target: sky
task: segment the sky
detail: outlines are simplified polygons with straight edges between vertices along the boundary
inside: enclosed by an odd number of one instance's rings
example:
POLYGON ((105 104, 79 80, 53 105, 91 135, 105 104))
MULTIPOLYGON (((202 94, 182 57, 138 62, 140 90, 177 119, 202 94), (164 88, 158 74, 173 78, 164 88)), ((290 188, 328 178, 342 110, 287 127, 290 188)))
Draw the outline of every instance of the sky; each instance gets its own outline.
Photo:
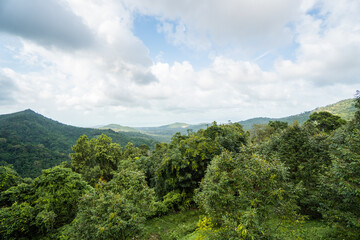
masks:
POLYGON ((356 90, 360 90, 360 0, 253 0, 192 0, 150 0, 0 0, 0 115, 30 109, 43 115, 66 124, 87 127, 112 123, 128 126, 158 126, 175 122, 196 123, 239 121, 255 117, 283 117, 304 112, 345 99, 354 97, 356 90))

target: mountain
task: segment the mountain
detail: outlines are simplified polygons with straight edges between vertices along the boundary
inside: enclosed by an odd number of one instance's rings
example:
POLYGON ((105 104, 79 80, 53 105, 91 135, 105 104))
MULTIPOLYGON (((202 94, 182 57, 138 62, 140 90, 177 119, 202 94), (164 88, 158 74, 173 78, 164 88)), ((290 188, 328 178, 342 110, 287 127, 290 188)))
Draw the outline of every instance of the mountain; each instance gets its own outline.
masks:
POLYGON ((186 134, 190 131, 196 132, 200 129, 205 129, 210 124, 202 124, 192 125, 185 123, 172 123, 174 124, 165 125, 157 127, 141 127, 135 128, 141 131, 143 133, 148 134, 155 137, 155 138, 165 142, 170 142, 171 138, 174 134, 178 132, 182 134, 186 134))
POLYGON ((310 116, 312 112, 306 112, 299 114, 281 118, 268 118, 264 117, 254 118, 243 121, 239 121, 240 124, 243 125, 244 129, 248 130, 251 129, 254 124, 267 124, 271 121, 278 121, 287 122, 290 124, 294 122, 295 120, 299 122, 301 124, 305 122, 310 116))
POLYGON ((314 112, 327 111, 335 115, 337 115, 344 119, 345 120, 349 121, 350 120, 353 118, 356 111, 356 109, 354 105, 354 99, 346 99, 336 103, 328 105, 324 107, 319 107, 312 111, 314 112))
POLYGON ((192 131, 196 132, 200 129, 204 129, 210 124, 202 124, 192 125, 185 123, 181 123, 177 122, 171 124, 155 127, 133 127, 135 128, 120 125, 116 124, 111 124, 103 126, 98 127, 98 129, 110 129, 116 132, 136 132, 144 134, 149 136, 155 139, 160 142, 170 142, 171 138, 175 133, 179 132, 182 134, 187 134, 188 131, 192 131))
POLYGON ((317 108, 311 111, 306 112, 299 114, 281 118, 265 118, 267 117, 254 118, 243 121, 238 122, 243 125, 246 130, 251 129, 254 124, 267 124, 271 121, 280 121, 287 122, 291 125, 295 120, 302 124, 309 118, 312 113, 317 112, 326 111, 339 116, 345 120, 350 120, 354 115, 356 110, 354 106, 354 99, 346 99, 333 104, 322 107, 317 108))
MULTIPOLYGON (((336 103, 322 107, 317 108, 313 110, 302 113, 281 118, 272 118, 262 117, 254 118, 238 122, 243 125, 244 129, 248 130, 251 129, 254 124, 267 124, 271 121, 280 121, 287 122, 291 125, 295 120, 302 124, 308 119, 313 112, 327 111, 331 113, 339 116, 346 120, 350 120, 354 115, 355 111, 354 103, 354 99, 347 99, 336 103)), ((188 131, 192 131, 196 132, 200 129, 204 129, 211 125, 210 123, 206 123, 194 125, 183 123, 176 122, 176 123, 161 126, 157 127, 138 127, 134 128, 121 126, 122 125, 113 124, 102 126, 101 129, 111 129, 117 132, 140 132, 151 136, 157 140, 161 142, 170 142, 171 138, 175 133, 179 132, 182 134, 187 134, 188 131)))
POLYGON ((130 127, 126 126, 124 126, 116 124, 109 124, 107 125, 98 127, 96 128, 103 129, 110 129, 116 132, 141 132, 135 128, 130 127))
POLYGON ((118 143, 124 147, 128 142, 132 142, 135 146, 139 146, 145 144, 152 148, 157 142, 153 137, 136 132, 123 132, 119 133, 112 130, 107 130, 75 127, 63 124, 45 117, 29 109, 24 111, 11 114, 0 115, 0 165, 7 164, 12 164, 17 172, 24 177, 35 177, 41 174, 41 170, 54 166, 63 161, 69 160, 69 154, 73 145, 75 144, 77 139, 84 134, 91 138, 101 135, 103 133, 112 138, 114 142, 118 143))

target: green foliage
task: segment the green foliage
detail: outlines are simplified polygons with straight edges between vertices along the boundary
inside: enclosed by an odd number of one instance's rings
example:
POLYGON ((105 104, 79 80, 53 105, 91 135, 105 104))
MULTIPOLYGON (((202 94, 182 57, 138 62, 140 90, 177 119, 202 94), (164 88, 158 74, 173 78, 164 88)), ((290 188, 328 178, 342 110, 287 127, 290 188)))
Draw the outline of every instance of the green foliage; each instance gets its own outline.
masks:
MULTIPOLYGON (((73 172, 70 168, 62 166, 57 166, 51 169, 43 170, 43 174, 34 180, 33 187, 35 190, 35 198, 34 202, 35 206, 42 218, 48 218, 51 220, 49 216, 52 215, 57 217, 51 217, 55 220, 52 224, 58 227, 68 223, 75 217, 77 210, 77 205, 81 196, 87 191, 91 189, 79 174, 73 172)), ((45 226, 48 223, 44 222, 45 226)))
POLYGON ((134 211, 137 211, 137 214, 142 215, 146 217, 153 215, 156 211, 155 207, 155 194, 154 190, 148 187, 144 174, 140 171, 130 168, 121 168, 114 176, 112 180, 105 185, 105 189, 121 196, 126 199, 127 203, 131 204, 135 206, 134 211))
POLYGON ((312 114, 311 114, 309 120, 308 118, 307 122, 311 122, 315 124, 316 127, 322 131, 329 132, 334 130, 345 124, 347 122, 340 117, 332 114, 328 112, 316 112, 312 114))
POLYGON ((199 217, 199 211, 195 210, 185 210, 180 212, 174 213, 164 216, 154 218, 146 222, 142 230, 139 234, 136 239, 145 240, 151 239, 156 240, 162 240, 189 239, 186 237, 192 234, 196 228, 199 217))
POLYGON ((277 121, 270 121, 269 124, 255 124, 253 125, 251 130, 250 131, 250 138, 252 143, 262 143, 268 141, 273 134, 278 133, 288 127, 288 123, 287 122, 277 121))
POLYGON ((301 212, 312 217, 317 218, 321 217, 317 209, 318 207, 318 200, 316 196, 318 189, 319 177, 325 170, 327 166, 331 163, 329 151, 329 145, 327 141, 328 135, 319 131, 315 126, 309 123, 301 127, 296 124, 287 128, 278 134, 273 135, 270 139, 270 141, 259 147, 259 152, 267 158, 277 158, 289 168, 289 180, 298 188, 297 193, 299 197, 298 203, 301 208, 301 212))
POLYGON ((79 200, 82 195, 87 191, 91 189, 81 178, 80 174, 74 173, 65 163, 51 169, 43 170, 43 174, 32 181, 31 179, 23 179, 17 186, 13 186, 1 192, 0 198, 2 206, 0 216, 1 225, 0 230, 5 239, 27 239, 43 235, 44 236, 55 232, 57 228, 69 223, 73 220, 76 214, 79 200))
POLYGON ((35 210, 30 204, 25 202, 18 204, 16 201, 11 207, 1 208, 0 211, 0 239, 16 240, 19 239, 29 239, 33 236, 33 232, 35 216, 35 210))
POLYGON ((89 140, 86 135, 84 135, 78 139, 76 145, 73 146, 74 153, 70 154, 72 166, 75 172, 81 173, 86 181, 93 186, 95 185, 99 178, 103 178, 107 181, 111 180, 113 175, 113 171, 117 171, 117 166, 122 156, 122 153, 120 145, 113 143, 111 138, 103 134, 97 138, 89 140))
POLYGON ((343 119, 347 121, 348 121, 354 118, 354 114, 356 110, 354 106, 354 99, 346 99, 333 104, 331 104, 324 107, 320 107, 312 111, 313 112, 325 112, 323 111, 329 112, 335 115, 339 116, 343 119))
POLYGON ((238 152, 247 141, 247 136, 240 125, 236 123, 227 125, 218 125, 216 123, 204 130, 200 130, 196 133, 185 136, 180 134, 174 135, 172 141, 167 149, 166 153, 162 154, 163 159, 156 170, 156 182, 155 189, 159 197, 163 197, 168 193, 174 191, 180 194, 185 194, 184 203, 190 203, 192 200, 194 189, 198 187, 201 180, 204 176, 208 165, 213 157, 220 154, 224 150, 238 152))
POLYGON ((295 221, 298 217, 296 213, 297 206, 292 195, 292 189, 287 180, 287 170, 280 162, 274 161, 267 161, 246 151, 233 155, 227 152, 215 158, 211 163, 196 195, 196 200, 203 209, 208 217, 200 221, 198 231, 205 236, 212 236, 218 239, 268 239, 282 227, 282 222, 291 221, 295 221), (268 221, 274 218, 280 219, 278 226, 272 227, 267 225, 268 221))
POLYGON ((354 106, 356 109, 355 116, 353 122, 354 120, 354 125, 357 126, 358 129, 360 129, 360 92, 358 89, 355 96, 355 102, 354 106))
POLYGON ((31 181, 21 183, 16 186, 11 187, 5 191, 1 192, 0 193, 0 206, 2 207, 6 206, 10 206, 16 202, 30 202, 33 197, 34 193, 34 190, 32 185, 32 181, 30 180, 31 181))
POLYGON ((320 191, 322 202, 321 208, 325 219, 334 224, 345 239, 360 239, 360 151, 360 130, 351 124, 347 129, 339 129, 334 135, 332 139, 332 163, 328 170, 323 176, 321 184, 321 191, 320 191))
POLYGON ((0 166, 0 192, 2 192, 8 189, 13 186, 15 186, 21 182, 21 178, 18 174, 12 167, 11 165, 9 166, 0 166))
POLYGON ((158 142, 150 136, 139 133, 117 133, 111 130, 105 130, 75 127, 63 124, 44 117, 30 110, 26 111, 4 115, 0 115, 0 165, 12 164, 17 172, 23 177, 36 177, 41 174, 41 170, 49 168, 59 164, 63 161, 69 160, 68 156, 71 151, 71 148, 79 137, 85 134, 91 138, 99 136, 104 133, 113 139, 117 144, 125 145, 131 141, 136 147, 145 144, 152 147, 158 142))
POLYGON ((266 141, 269 140, 270 136, 274 133, 274 129, 270 126, 267 124, 254 124, 249 132, 250 132, 250 138, 252 143, 261 143, 266 141))
POLYGON ((76 217, 69 227, 64 229, 62 233, 62 239, 119 239, 129 239, 139 232, 145 220, 145 214, 130 201, 120 194, 105 190, 100 186, 93 191, 88 192, 82 199, 79 205, 79 210, 76 217))
POLYGON ((288 126, 288 122, 284 122, 280 121, 276 120, 278 121, 270 121, 268 125, 274 129, 276 131, 283 130, 287 128, 288 126))

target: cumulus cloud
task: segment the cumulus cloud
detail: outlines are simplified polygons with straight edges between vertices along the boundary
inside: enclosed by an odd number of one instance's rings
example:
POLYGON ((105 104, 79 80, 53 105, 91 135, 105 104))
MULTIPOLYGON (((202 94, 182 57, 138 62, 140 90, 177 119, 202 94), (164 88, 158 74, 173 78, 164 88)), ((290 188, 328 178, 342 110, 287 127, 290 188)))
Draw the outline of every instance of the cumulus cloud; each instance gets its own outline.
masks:
POLYGON ((52 0, 43 1, 39 0, 28 1, 26 0, 4 0, 0 2, 0 31, 11 33, 37 42, 42 45, 62 47, 74 49, 86 47, 94 41, 94 38, 89 28, 84 24, 80 18, 72 13, 65 5, 58 1, 52 0))
POLYGON ((127 6, 143 14, 154 15, 164 22, 160 29, 167 34, 169 38, 176 44, 182 43, 190 47, 201 48, 214 44, 233 44, 232 47, 236 48, 239 44, 245 47, 260 48, 287 43, 291 40, 291 25, 300 15, 299 7, 301 0, 291 1, 281 0, 269 1, 263 0, 259 1, 233 0, 218 1, 214 0, 186 1, 175 1, 157 0, 153 1, 129 0, 124 0, 127 6))
POLYGON ((287 1, 283 0, 265 1, 209 1, 201 0, 197 1, 83 0, 33 1, 32 5, 24 0, 4 1, 0 5, 0 30, 21 37, 12 51, 14 60, 28 68, 23 71, 15 66, 2 67, 0 78, 0 110, 5 108, 5 99, 16 99, 15 105, 41 109, 44 114, 64 122, 89 126, 111 122, 132 125, 143 125, 164 124, 175 121, 195 122, 225 121, 229 120, 236 121, 259 116, 280 117, 305 111, 349 97, 360 87, 357 77, 360 72, 360 13, 360 3, 355 0, 346 0, 346 4, 319 0, 287 1), (149 47, 134 34, 134 19, 137 14, 150 16, 158 19, 157 34, 161 34, 171 43, 180 48, 186 46, 193 50, 208 51, 210 64, 201 68, 197 67, 190 57, 187 61, 176 61, 172 63, 161 61, 154 62, 149 56, 149 47), (271 56, 270 65, 266 70, 258 62, 271 56), (223 52, 215 46, 229 46, 234 55, 223 52), (283 44, 292 54, 280 55, 283 44), (58 9, 51 17, 45 9, 58 9), (246 51, 257 52, 248 58, 246 51))
POLYGON ((359 83, 358 77, 360 74, 360 61, 359 57, 360 51, 360 18, 358 13, 360 12, 360 1, 349 1, 346 3, 333 3, 329 4, 328 1, 316 1, 311 5, 302 9, 306 13, 316 10, 314 14, 304 14, 296 27, 297 35, 297 42, 299 46, 297 50, 297 56, 295 60, 280 60, 275 64, 277 71, 281 73, 284 79, 295 80, 303 79, 319 86, 342 84, 351 84, 355 85, 359 83))

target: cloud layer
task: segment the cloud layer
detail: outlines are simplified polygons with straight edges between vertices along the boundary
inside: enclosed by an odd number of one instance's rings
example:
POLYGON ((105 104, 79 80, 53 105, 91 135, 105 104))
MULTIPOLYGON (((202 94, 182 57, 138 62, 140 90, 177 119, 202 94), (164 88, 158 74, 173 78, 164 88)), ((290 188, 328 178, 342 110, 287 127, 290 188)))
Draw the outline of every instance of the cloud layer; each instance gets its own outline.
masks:
POLYGON ((246 1, 155 1, 55 0, 44 1, 6 0, 0 3, 0 35, 9 41, 0 41, 0 51, 7 54, 0 60, 0 112, 31 108, 66 123, 88 126, 113 122, 132 126, 162 124, 174 121, 183 121, 192 123, 230 120, 236 121, 259 116, 279 117, 297 113, 350 97, 360 88, 360 57, 360 2, 352 0, 336 3, 318 0, 287 1, 283 0, 250 2, 246 1), (158 34, 162 34, 168 44, 195 53, 207 53, 210 64, 202 68, 195 67, 190 54, 188 60, 169 63, 150 58, 151 45, 146 46, 143 40, 134 34, 134 19, 138 16, 146 16, 156 19, 158 34), (266 61, 266 67, 262 66, 261 61, 266 61))

